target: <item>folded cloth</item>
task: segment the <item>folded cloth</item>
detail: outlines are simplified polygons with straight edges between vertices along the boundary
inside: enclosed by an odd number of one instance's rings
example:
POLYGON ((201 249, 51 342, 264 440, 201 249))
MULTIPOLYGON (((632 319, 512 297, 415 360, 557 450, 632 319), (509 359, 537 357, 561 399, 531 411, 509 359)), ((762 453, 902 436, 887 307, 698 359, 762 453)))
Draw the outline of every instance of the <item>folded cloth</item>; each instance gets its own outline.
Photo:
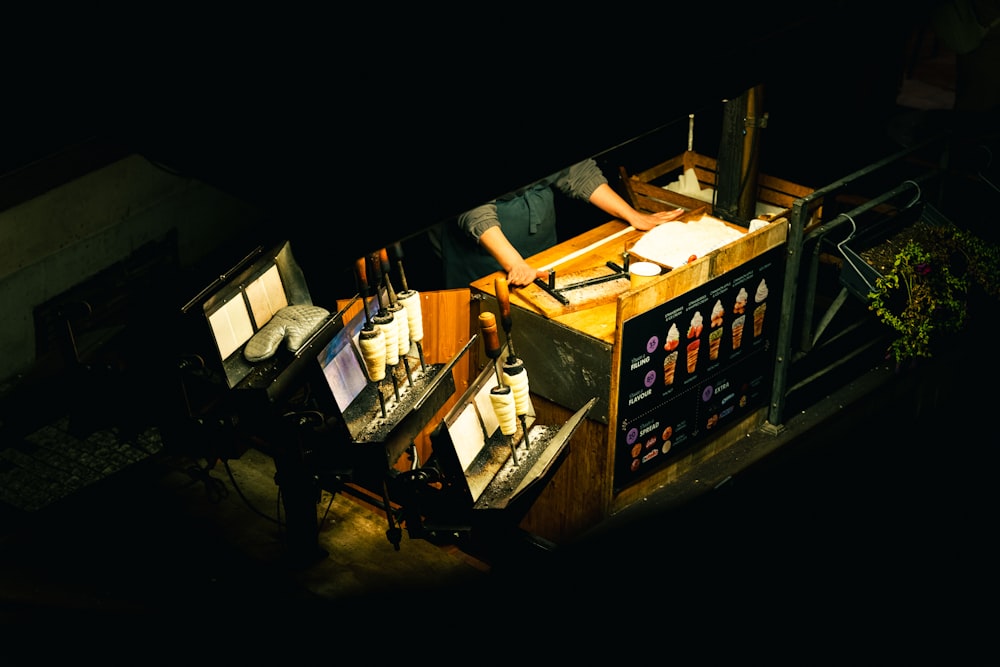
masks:
POLYGON ((317 306, 300 304, 286 306, 277 311, 272 317, 247 343, 244 349, 244 357, 251 362, 258 362, 269 358, 274 355, 283 340, 287 340, 286 347, 293 352, 297 351, 312 333, 330 314, 328 310, 317 306))

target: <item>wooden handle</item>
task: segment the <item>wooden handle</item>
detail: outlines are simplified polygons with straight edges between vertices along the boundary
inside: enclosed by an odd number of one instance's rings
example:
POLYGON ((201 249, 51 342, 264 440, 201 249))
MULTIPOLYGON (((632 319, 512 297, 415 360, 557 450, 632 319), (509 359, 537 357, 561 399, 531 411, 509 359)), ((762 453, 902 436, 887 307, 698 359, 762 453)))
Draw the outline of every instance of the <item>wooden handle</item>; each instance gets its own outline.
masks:
POLYGON ((397 241, 391 244, 389 248, 390 248, 393 260, 397 261, 403 261, 404 255, 401 243, 397 241))
POLYGON ((366 264, 365 258, 359 258, 355 263, 355 271, 359 284, 359 286, 364 296, 368 296, 368 286, 366 264))
POLYGON ((396 263, 400 279, 400 283, 404 292, 408 292, 409 289, 403 265, 403 261, 404 255, 401 243, 397 241, 389 246, 390 256, 396 263))
POLYGON ((508 283, 505 277, 499 277, 495 279, 495 292, 499 303, 501 318, 506 322, 510 317, 510 299, 508 283))
POLYGON ((481 332, 483 337, 485 352, 492 359, 497 359, 501 352, 496 319, 492 312, 485 312, 479 315, 479 321, 481 332))
POLYGON ((379 315, 385 315, 385 305, 383 301, 381 289, 382 278, 380 254, 377 252, 369 255, 368 259, 374 274, 373 291, 378 301, 379 309, 379 315))
POLYGON ((379 252, 380 265, 381 269, 380 274, 380 283, 386 287, 390 305, 396 305, 397 301, 396 293, 392 284, 390 276, 391 270, 388 254, 386 248, 382 248, 379 252))
POLYGON ((390 271, 390 264, 386 248, 382 248, 380 251, 381 269, 384 275, 388 275, 390 271))

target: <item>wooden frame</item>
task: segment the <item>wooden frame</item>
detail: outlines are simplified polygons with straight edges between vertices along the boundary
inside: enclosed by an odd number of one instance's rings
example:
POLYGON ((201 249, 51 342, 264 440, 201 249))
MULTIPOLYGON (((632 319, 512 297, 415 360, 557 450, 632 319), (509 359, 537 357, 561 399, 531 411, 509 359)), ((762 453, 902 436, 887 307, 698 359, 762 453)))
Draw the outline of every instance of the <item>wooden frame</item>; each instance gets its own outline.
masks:
MULTIPOLYGON (((681 154, 638 173, 629 174, 624 167, 620 167, 622 182, 631 203, 637 210, 648 212, 671 210, 680 206, 690 211, 707 205, 711 209, 711 203, 666 189, 667 185, 676 180, 690 169, 694 171, 699 184, 704 189, 714 189, 717 181, 717 160, 688 150, 681 154)), ((812 193, 814 189, 762 174, 758 174, 758 202, 781 209, 773 218, 789 216, 794 201, 812 193)), ((818 220, 822 210, 817 209, 812 220, 818 220)))

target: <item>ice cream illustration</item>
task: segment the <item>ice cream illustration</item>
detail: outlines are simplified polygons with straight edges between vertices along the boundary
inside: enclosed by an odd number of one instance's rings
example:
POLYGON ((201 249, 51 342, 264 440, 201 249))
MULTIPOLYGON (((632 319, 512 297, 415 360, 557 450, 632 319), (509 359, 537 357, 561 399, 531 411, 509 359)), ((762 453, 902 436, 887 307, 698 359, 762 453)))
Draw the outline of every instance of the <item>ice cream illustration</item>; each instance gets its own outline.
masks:
POLYGON ((687 334, 687 339, 697 338, 700 336, 703 329, 703 317, 699 311, 696 311, 692 317, 690 325, 687 334))
POLYGON ((721 325, 725 311, 722 305, 721 300, 717 300, 714 305, 711 314, 710 323, 713 328, 721 325))
POLYGON ((745 319, 745 315, 740 315, 733 320, 731 329, 732 335, 732 343, 734 351, 739 349, 741 345, 743 330, 745 319))
POLYGON ((697 365, 698 356, 700 348, 700 339, 694 338, 687 346, 687 359, 686 357, 687 370, 689 374, 694 373, 697 365))
POLYGON ((703 318, 700 311, 695 311, 692 317, 686 336, 690 341, 687 346, 687 357, 686 362, 688 373, 694 373, 697 364, 697 360, 700 347, 700 338, 703 328, 703 318))
POLYGON ((766 299, 768 295, 768 288, 764 279, 762 278, 758 286, 754 296, 755 303, 758 304, 755 308, 753 315, 754 336, 757 337, 761 335, 764 317, 766 310, 766 299))
POLYGON ((668 353, 664 359, 663 376, 664 384, 669 385, 673 384, 678 353, 679 339, 680 339, 679 330, 676 323, 672 323, 667 332, 664 348, 668 353))
POLYGON ((676 350, 679 344, 679 331, 675 323, 672 323, 668 331, 665 342, 664 349, 669 352, 676 350))
POLYGON ((672 385, 674 381, 678 351, 675 349, 667 354, 664 360, 663 375, 664 385, 672 385))
POLYGON ((720 343, 724 332, 723 328, 719 327, 712 330, 709 335, 709 356, 711 360, 717 360, 719 353, 720 343))
POLYGON ((756 290, 754 299, 756 303, 760 303, 764 301, 767 297, 769 292, 766 282, 766 280, 762 278, 756 290))
POLYGON ((741 287, 734 302, 733 313, 738 315, 744 313, 748 297, 748 294, 745 288, 741 287))

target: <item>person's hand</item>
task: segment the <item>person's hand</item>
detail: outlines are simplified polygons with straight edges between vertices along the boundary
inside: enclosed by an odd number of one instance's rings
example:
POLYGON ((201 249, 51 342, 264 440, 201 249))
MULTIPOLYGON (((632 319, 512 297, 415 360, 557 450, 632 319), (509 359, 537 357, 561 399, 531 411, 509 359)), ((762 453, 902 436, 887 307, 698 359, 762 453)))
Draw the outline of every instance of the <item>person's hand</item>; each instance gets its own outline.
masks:
POLYGON ((650 214, 648 213, 637 212, 633 220, 629 221, 632 227, 641 231, 647 231, 665 222, 675 220, 682 216, 686 210, 682 208, 678 208, 670 211, 661 211, 650 214))
POLYGON ((531 284, 535 279, 546 275, 546 272, 534 268, 526 262, 522 260, 514 264, 508 272, 507 280, 510 286, 521 287, 531 284))

